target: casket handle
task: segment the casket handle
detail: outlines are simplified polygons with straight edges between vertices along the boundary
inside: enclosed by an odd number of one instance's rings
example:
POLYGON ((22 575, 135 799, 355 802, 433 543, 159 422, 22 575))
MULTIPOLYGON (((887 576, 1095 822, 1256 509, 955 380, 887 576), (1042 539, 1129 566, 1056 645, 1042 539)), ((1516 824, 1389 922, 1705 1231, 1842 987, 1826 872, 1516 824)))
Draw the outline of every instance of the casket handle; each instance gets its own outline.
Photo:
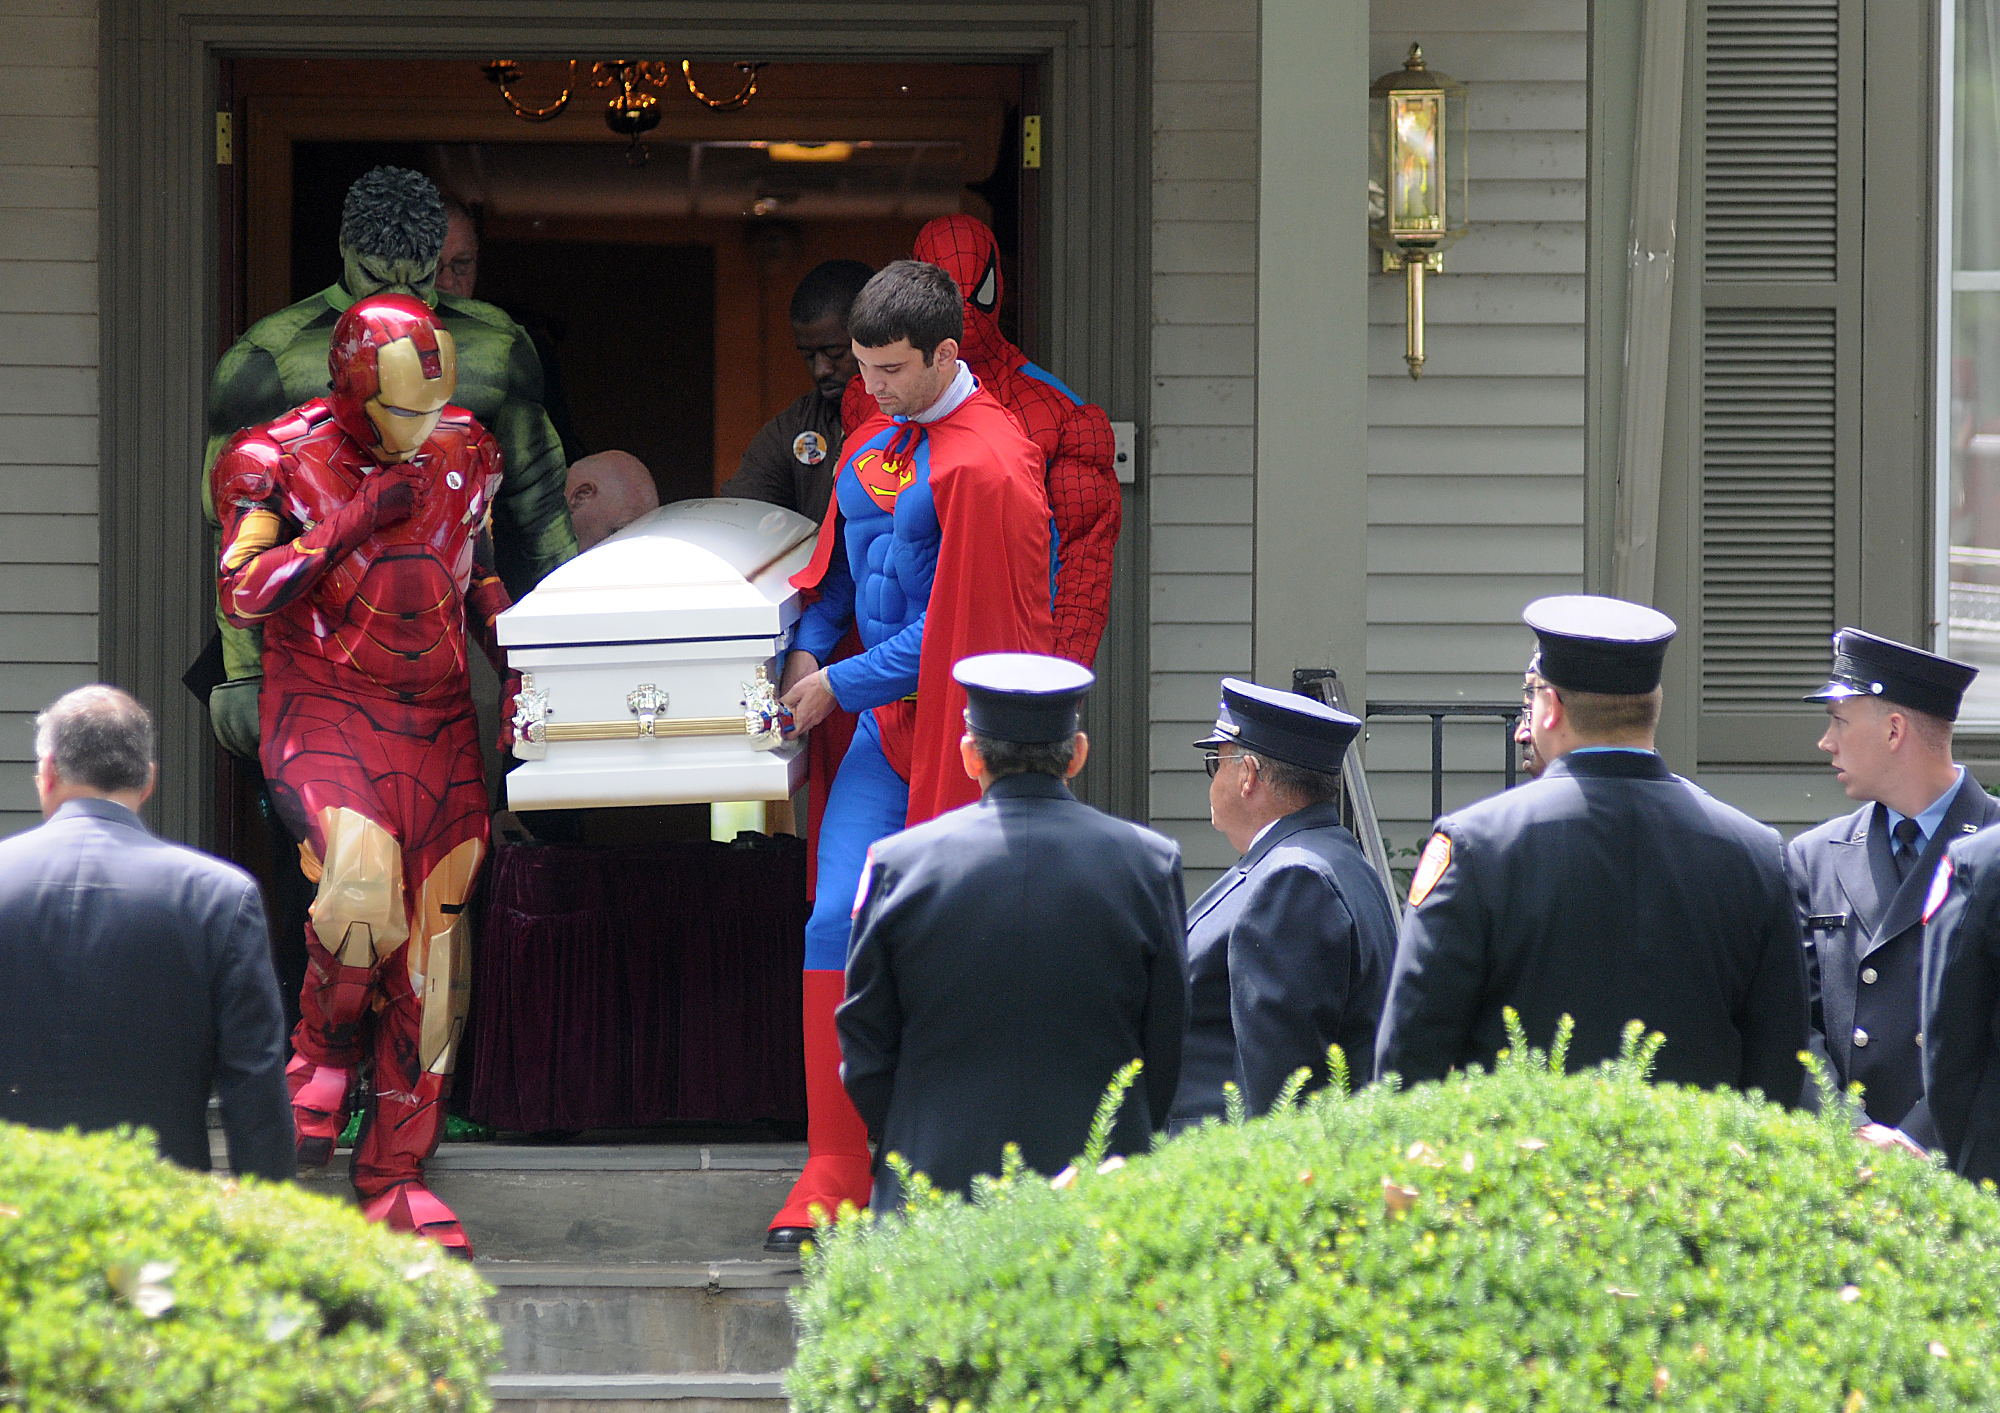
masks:
POLYGON ((651 683, 642 684, 627 695, 634 720, 562 722, 550 720, 547 690, 535 688, 532 675, 524 675, 514 718, 515 734, 514 755, 523 760, 545 760, 550 742, 688 738, 723 736, 746 737, 755 750, 768 751, 784 744, 783 726, 790 718, 778 701, 765 669, 760 666, 755 683, 743 683, 743 711, 740 715, 674 718, 664 716, 669 695, 651 683))
POLYGON ((637 717, 638 734, 642 737, 656 736, 656 718, 667 710, 669 700, 668 695, 652 683, 643 683, 627 696, 628 709, 637 717))

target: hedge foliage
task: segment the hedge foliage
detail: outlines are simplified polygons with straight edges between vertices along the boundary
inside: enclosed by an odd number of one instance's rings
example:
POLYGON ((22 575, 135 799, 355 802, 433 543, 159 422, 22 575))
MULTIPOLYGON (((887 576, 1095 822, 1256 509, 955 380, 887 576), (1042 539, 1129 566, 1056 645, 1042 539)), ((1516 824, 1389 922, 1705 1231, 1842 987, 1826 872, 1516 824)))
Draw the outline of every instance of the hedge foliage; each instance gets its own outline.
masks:
POLYGON ((1640 1045, 1635 1025, 1620 1061, 1572 1074, 1522 1044, 1495 1071, 1397 1090, 1377 1084, 1348 1099, 1331 1086, 1303 1106, 1246 1124, 1210 1123, 1115 1171, 1085 1173, 1064 1190, 1018 1169, 964 1200, 927 1198, 902 1219, 849 1221, 811 1251, 797 1306, 804 1336, 790 1386, 798 1410, 1151 1409, 1367 1410, 1371 1413, 1500 1413, 1504 1410, 1888 1410, 2000 1409, 2000 1202, 1924 1162, 1862 1147, 1839 1118, 1789 1113, 1759 1098, 1646 1083, 1657 1038, 1640 1045))
POLYGON ((267 1413, 271 1410, 487 1410, 485 1378, 497 1365, 499 1338, 480 1305, 487 1288, 467 1265, 442 1255, 436 1246, 370 1225, 351 1207, 283 1185, 226 1182, 160 1161, 148 1136, 53 1134, 0 1123, 0 1405, 39 1410, 214 1410, 219 1413, 267 1413))

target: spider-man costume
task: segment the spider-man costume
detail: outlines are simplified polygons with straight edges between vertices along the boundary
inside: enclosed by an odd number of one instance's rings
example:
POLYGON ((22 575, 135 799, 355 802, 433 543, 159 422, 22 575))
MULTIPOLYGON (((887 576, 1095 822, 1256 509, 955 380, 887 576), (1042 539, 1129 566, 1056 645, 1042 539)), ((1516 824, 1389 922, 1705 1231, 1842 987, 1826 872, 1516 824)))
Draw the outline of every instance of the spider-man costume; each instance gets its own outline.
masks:
POLYGON ((773 1233, 800 1233, 814 1224, 814 1208, 833 1218, 845 1201, 865 1208, 873 1180, 866 1128, 842 1086, 834 1013, 842 998, 852 906, 868 848, 876 840, 978 798, 978 785, 964 775, 958 752, 966 695, 950 674, 958 659, 988 651, 1048 652, 1052 640, 1050 524, 1038 450, 962 364, 953 385, 919 420, 875 413, 849 434, 813 562, 791 582, 820 591, 797 625, 793 645, 825 664, 852 623, 864 650, 826 667, 827 680, 841 706, 862 716, 835 777, 816 836, 817 888, 805 939, 804 1016, 809 1162, 770 1227, 773 1233))
POLYGON ((214 463, 212 489, 223 527, 218 600, 232 625, 262 628, 261 761, 285 824, 300 839, 303 868, 319 884, 306 931, 310 959, 288 1073, 301 1165, 324 1165, 348 1117, 357 1069, 372 1041, 373 1066, 352 1172, 366 1215, 469 1256, 472 1250, 454 1214, 423 1185, 421 1165, 435 1147, 468 996, 470 933, 464 911, 489 838, 488 806, 465 654, 468 627, 513 690, 491 625, 510 600, 480 548, 502 469, 496 443, 469 413, 448 404, 456 375, 454 342, 424 303, 398 294, 359 300, 337 322, 329 352, 331 392, 234 438, 214 463))
MULTIPOLYGON (((1034 364, 1001 333, 996 317, 1004 292, 997 242, 990 229, 972 216, 952 215, 928 222, 915 238, 911 258, 939 265, 952 275, 964 299, 964 336, 960 355, 985 387, 1018 421, 1044 457, 1047 497, 1057 534, 1059 566, 1054 612, 1056 654, 1091 667, 1108 618, 1114 551, 1122 520, 1122 500, 1114 469, 1114 440, 1109 420, 1101 407, 1085 403, 1053 375, 1034 364)), ((841 410, 849 434, 877 409, 858 377, 850 382, 841 410)))

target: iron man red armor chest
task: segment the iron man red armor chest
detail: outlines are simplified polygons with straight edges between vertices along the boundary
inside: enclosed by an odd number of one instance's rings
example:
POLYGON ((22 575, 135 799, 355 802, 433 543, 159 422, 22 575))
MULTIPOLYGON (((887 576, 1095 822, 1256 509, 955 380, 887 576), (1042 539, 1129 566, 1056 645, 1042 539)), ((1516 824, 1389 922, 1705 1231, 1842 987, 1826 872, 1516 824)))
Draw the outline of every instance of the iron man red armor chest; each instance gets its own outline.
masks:
POLYGON ((496 443, 463 408, 447 407, 427 442, 405 469, 379 467, 336 422, 323 400, 314 400, 273 423, 243 434, 218 461, 216 487, 226 524, 254 507, 277 515, 284 535, 311 532, 354 502, 370 476, 406 476, 416 484, 414 510, 402 523, 372 530, 295 595, 285 594, 285 564, 265 579, 254 559, 242 566, 244 583, 225 586, 225 611, 263 622, 267 657, 275 651, 290 659, 299 676, 320 685, 407 704, 463 702, 468 686, 464 599, 474 574, 474 548, 501 477, 496 443))

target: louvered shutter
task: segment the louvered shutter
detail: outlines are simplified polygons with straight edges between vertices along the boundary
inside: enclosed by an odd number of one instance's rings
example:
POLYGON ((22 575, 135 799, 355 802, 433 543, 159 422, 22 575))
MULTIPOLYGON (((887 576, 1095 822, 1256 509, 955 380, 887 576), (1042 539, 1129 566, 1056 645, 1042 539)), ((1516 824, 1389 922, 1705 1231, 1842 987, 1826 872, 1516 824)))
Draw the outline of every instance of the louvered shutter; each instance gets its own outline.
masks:
POLYGON ((1708 0, 1690 34, 1703 100, 1698 114, 1701 314, 1695 394, 1694 571, 1699 751, 1703 763, 1781 762, 1812 757, 1814 736, 1799 698, 1824 678, 1831 632, 1854 601, 1853 554, 1843 553, 1858 454, 1859 304, 1858 69, 1849 39, 1858 32, 1860 0, 1708 0))

